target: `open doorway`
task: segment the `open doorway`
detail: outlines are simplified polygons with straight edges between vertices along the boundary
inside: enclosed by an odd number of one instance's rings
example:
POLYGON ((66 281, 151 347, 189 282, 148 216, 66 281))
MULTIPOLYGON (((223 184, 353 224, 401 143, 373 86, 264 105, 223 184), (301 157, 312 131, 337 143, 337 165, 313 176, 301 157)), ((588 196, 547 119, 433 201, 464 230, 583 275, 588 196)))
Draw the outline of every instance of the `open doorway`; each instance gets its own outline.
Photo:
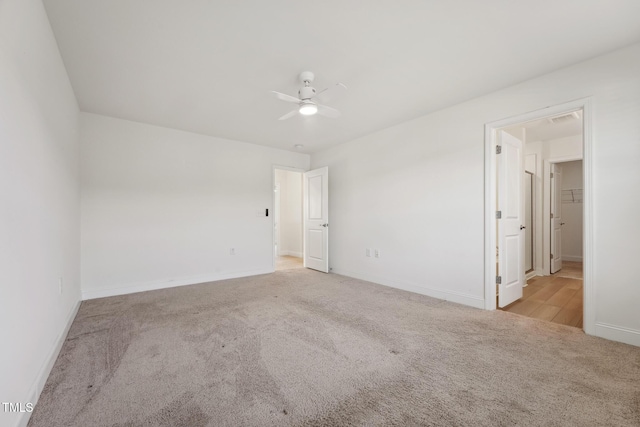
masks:
POLYGON ((487 309, 498 308, 515 313, 561 324, 588 329, 590 316, 589 285, 588 277, 589 229, 590 213, 585 202, 588 197, 588 156, 590 144, 583 117, 588 116, 588 100, 562 106, 554 107, 522 116, 487 125, 487 135, 494 159, 488 159, 487 182, 487 203, 496 209, 492 220, 486 220, 487 241, 494 240, 493 254, 487 254, 486 261, 496 274, 492 287, 495 297, 487 299, 487 309))
POLYGON ((582 267, 583 263, 583 193, 584 189, 583 178, 583 162, 581 158, 576 160, 564 161, 557 161, 550 164, 550 206, 549 225, 550 235, 549 244, 550 258, 549 274, 570 278, 583 279, 582 267))
POLYGON ((303 191, 302 184, 303 175, 301 171, 284 168, 274 168, 274 267, 275 271, 303 268, 303 191))

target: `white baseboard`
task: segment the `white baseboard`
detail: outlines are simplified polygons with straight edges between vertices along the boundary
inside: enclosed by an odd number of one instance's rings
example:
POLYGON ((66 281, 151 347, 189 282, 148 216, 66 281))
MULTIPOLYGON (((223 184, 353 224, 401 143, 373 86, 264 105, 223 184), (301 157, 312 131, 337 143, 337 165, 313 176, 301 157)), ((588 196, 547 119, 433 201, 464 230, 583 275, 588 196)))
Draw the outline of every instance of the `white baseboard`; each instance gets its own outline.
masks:
POLYGON ((603 338, 614 341, 616 341, 640 347, 640 331, 599 322, 596 322, 594 335, 603 338))
POLYGON ((386 286, 416 293, 477 308, 484 309, 484 298, 478 297, 464 293, 441 289, 427 287, 418 284, 395 280, 373 275, 365 274, 333 268, 330 272, 363 280, 386 286))
MULTIPOLYGON (((49 376, 54 364, 65 341, 70 328, 80 307, 81 301, 78 301, 71 310, 67 317, 64 328, 55 340, 55 344, 47 356, 37 375, 35 380, 29 390, 27 399, 23 401, 33 403, 34 408, 49 376)), ((16 427, 26 427, 32 413, 27 412, 20 413, 16 427)))
POLYGON ((576 262, 583 262, 583 258, 584 257, 580 256, 562 255, 562 259, 563 261, 576 262))
POLYGON ((302 252, 290 251, 281 251, 280 254, 280 256, 291 256, 299 258, 302 258, 302 252))
POLYGON ((148 291, 203 283, 250 276, 272 273, 274 268, 238 272, 213 274, 209 275, 195 276, 185 278, 137 283, 109 288, 97 289, 88 289, 82 290, 82 300, 86 300, 148 291))

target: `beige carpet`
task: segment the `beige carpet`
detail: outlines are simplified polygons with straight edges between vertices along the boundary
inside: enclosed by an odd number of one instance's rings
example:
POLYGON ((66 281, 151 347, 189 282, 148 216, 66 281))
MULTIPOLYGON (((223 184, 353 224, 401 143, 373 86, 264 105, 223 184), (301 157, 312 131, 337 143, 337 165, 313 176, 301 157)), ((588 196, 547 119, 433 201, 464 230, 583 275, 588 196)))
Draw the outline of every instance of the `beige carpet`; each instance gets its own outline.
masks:
POLYGON ((337 275, 298 269, 260 276, 88 301, 83 303, 32 416, 29 426, 372 426, 383 425, 412 426, 640 426, 640 348, 587 336, 577 329, 499 311, 490 313, 337 275))

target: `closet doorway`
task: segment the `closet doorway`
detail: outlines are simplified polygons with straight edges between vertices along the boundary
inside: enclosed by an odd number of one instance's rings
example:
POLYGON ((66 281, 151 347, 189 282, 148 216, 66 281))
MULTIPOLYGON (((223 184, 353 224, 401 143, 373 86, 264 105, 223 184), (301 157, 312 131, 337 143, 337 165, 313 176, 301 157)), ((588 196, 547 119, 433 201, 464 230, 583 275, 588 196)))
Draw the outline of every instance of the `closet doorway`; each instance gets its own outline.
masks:
POLYGON ((297 169, 276 167, 274 171, 274 265, 275 271, 303 268, 303 179, 303 172, 297 169))

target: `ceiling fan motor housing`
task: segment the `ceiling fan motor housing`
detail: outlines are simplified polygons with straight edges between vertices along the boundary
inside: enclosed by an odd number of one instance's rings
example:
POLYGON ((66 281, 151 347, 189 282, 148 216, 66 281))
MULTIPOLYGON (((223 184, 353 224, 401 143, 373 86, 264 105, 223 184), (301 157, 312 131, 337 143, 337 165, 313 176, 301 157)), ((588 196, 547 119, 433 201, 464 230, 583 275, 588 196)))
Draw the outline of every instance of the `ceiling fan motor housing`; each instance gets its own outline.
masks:
POLYGON ((306 86, 301 88, 298 92, 299 98, 302 100, 309 99, 316 95, 316 89, 310 86, 306 86))

